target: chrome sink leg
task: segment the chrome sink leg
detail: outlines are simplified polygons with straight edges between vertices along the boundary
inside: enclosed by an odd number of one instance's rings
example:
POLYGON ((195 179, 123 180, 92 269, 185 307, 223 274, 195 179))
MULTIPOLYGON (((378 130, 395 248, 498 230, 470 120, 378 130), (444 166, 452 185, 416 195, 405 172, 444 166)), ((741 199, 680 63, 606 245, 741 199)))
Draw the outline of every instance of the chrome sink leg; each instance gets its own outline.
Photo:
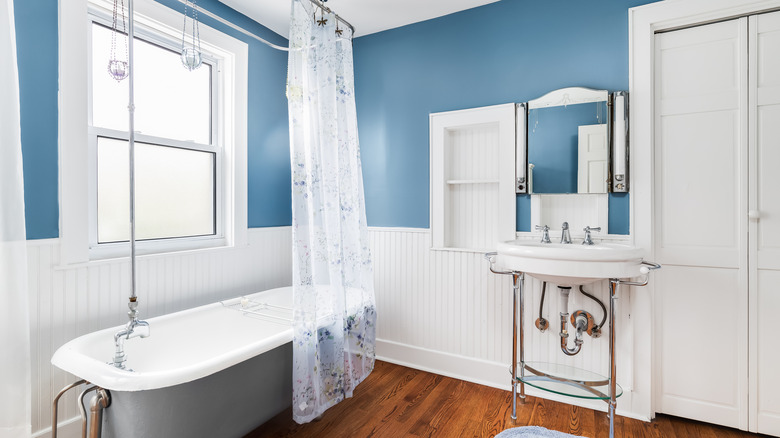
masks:
POLYGON ((512 408, 511 419, 516 421, 517 415, 518 381, 520 386, 520 392, 519 396, 525 403, 525 392, 524 383, 518 380, 518 327, 519 331, 520 364, 519 377, 524 377, 524 355, 523 332, 523 285, 524 273, 517 271, 507 271, 494 269, 494 264, 497 253, 491 252, 484 255, 486 260, 490 263, 490 271, 495 274, 506 275, 512 275, 513 281, 513 336, 511 373, 512 377, 512 408))
POLYGON ((609 331, 610 329, 609 342, 610 370, 609 379, 610 389, 609 412, 609 437, 614 438, 614 424, 616 404, 616 372, 615 349, 615 301, 617 297, 618 286, 620 282, 618 279, 610 279, 609 322, 609 331))
MULTIPOLYGON (((523 273, 513 272, 513 335, 512 358, 512 411, 511 420, 517 420, 517 400, 518 396, 517 392, 518 382, 518 378, 523 376, 524 351, 523 320, 523 273), (520 376, 518 376, 518 328, 519 330, 520 358, 520 376)), ((524 382, 519 381, 520 391, 519 397, 525 402, 524 382)))
POLYGON ((518 277, 515 273, 513 276, 513 332, 512 355, 512 410, 511 419, 516 421, 517 415, 516 416, 517 409, 516 405, 517 399, 517 335, 517 317, 518 312, 517 305, 518 298, 517 287, 518 277))

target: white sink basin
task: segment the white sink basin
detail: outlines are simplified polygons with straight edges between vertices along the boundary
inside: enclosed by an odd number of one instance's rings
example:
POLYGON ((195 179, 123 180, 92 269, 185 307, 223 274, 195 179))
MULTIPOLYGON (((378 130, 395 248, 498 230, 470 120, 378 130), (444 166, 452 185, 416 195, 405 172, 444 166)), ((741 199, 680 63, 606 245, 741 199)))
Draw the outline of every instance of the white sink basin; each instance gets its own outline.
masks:
POLYGON ((643 253, 643 249, 623 244, 603 243, 592 245, 551 243, 547 244, 536 241, 517 240, 499 243, 497 249, 496 266, 523 272, 540 280, 561 286, 570 286, 586 284, 610 278, 630 278, 639 276, 643 253))

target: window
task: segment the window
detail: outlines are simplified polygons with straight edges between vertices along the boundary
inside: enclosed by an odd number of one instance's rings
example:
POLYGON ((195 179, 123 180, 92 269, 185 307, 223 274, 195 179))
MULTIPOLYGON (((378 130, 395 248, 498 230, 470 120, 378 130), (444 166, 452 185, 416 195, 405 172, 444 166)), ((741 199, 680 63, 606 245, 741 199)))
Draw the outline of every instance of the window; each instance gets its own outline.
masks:
MULTIPOLYGON (((180 62, 182 14, 150 0, 136 0, 134 55, 135 79, 135 126, 136 234, 138 254, 145 254, 204 248, 242 245, 246 243, 246 124, 248 50, 246 44, 204 25, 200 33, 204 64, 190 73, 180 62)), ((62 263, 67 264, 127 255, 129 235, 128 81, 115 82, 107 73, 111 41, 111 2, 100 0, 72 0, 61 4, 60 170, 62 263)), ((125 37, 117 37, 117 52, 122 53, 125 37)))
MULTIPOLYGON (((217 214, 221 181, 216 170, 223 157, 222 148, 214 141, 218 136, 212 122, 216 117, 217 88, 214 83, 215 60, 208 58, 198 70, 190 71, 182 66, 176 47, 180 42, 167 39, 151 30, 141 28, 136 31, 134 50, 135 82, 135 123, 136 237, 138 241, 222 236, 222 225, 217 214)), ((94 190, 90 192, 93 219, 90 231, 90 248, 96 249, 129 240, 129 188, 128 129, 129 119, 127 110, 128 80, 117 82, 106 73, 112 38, 112 30, 102 24, 99 16, 94 16, 90 29, 91 42, 90 67, 91 122, 89 128, 90 153, 96 166, 90 169, 94 190)), ((115 41, 119 48, 125 43, 125 37, 120 34, 115 41)))

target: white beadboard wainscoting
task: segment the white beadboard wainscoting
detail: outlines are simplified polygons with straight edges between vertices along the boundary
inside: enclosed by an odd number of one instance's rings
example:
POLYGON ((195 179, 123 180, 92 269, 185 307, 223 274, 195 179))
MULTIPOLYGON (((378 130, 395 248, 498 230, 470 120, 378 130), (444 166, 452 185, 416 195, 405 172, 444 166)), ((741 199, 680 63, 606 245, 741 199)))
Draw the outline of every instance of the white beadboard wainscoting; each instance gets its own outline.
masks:
MULTIPOLYGON (((510 374, 512 335, 512 277, 492 274, 482 253, 467 251, 431 249, 431 235, 428 229, 371 228, 370 240, 374 265, 375 287, 377 303, 377 356, 382 360, 503 389, 510 389, 510 374)), ((559 290, 554 285, 548 285, 543 314, 550 324, 546 332, 541 333, 532 325, 538 316, 541 293, 541 282, 529 277, 526 281, 525 318, 526 360, 568 364, 608 375, 608 323, 604 326, 603 335, 597 340, 586 335, 581 354, 568 358, 560 350, 559 290)), ((649 416, 643 411, 635 411, 631 401, 634 384, 634 331, 630 313, 632 292, 622 287, 617 302, 617 380, 626 392, 618 400, 618 414, 647 420, 649 416)), ((570 314, 581 308, 591 312, 599 323, 602 316, 600 306, 573 288, 569 303, 570 314)), ((526 386, 529 394, 605 411, 608 404, 601 401, 588 401, 566 397, 559 397, 526 386)), ((608 280, 585 286, 585 290, 602 300, 608 309, 608 280)), ((573 346, 573 332, 569 342, 573 346)))
MULTIPOLYGON (((50 437, 52 400, 59 390, 78 379, 51 365, 50 360, 57 348, 80 335, 125 323, 130 285, 130 267, 128 258, 93 262, 74 266, 60 266, 60 239, 50 239, 28 242, 32 376, 32 416, 34 437, 50 437)), ((291 227, 249 229, 248 246, 183 252, 161 255, 140 256, 138 262, 138 291, 140 317, 145 319, 246 294, 291 284, 291 227)), ((61 425, 59 437, 80 437, 81 426, 77 409, 76 390, 72 390, 60 400, 59 419, 61 425)), ((112 352, 107 350, 106 361, 110 359, 112 352)))
MULTIPOLYGON (((510 386, 512 302, 511 277, 491 274, 482 253, 452 250, 432 250, 429 229, 370 228, 370 242, 374 265, 377 306, 377 354, 379 359, 507 390, 510 386)), ((50 435, 51 401, 59 390, 76 379, 50 365, 50 358, 58 347, 79 335, 125 323, 129 290, 129 263, 126 259, 97 262, 73 267, 59 266, 59 239, 29 242, 33 392, 33 429, 37 438, 50 435)), ((148 318, 252 292, 287 285, 291 282, 291 236, 289 227, 249 229, 249 246, 140 257, 138 267, 141 318, 148 318)), ((608 328, 598 340, 586 336, 581 354, 569 359, 559 350, 559 291, 550 285, 544 307, 544 315, 551 327, 543 334, 532 325, 537 317, 542 282, 526 279, 526 359, 564 363, 608 374, 608 328)), ((635 410, 632 401, 634 378, 633 326, 630 316, 632 293, 623 289, 618 300, 617 379, 627 392, 618 399, 618 414, 647 419, 647 414, 635 410)), ((60 400, 60 436, 68 438, 81 434, 74 391, 60 400)), ((586 309, 600 321, 601 309, 591 300, 572 289, 568 310, 586 309)), ((586 401, 539 392, 529 387, 527 393, 605 411, 607 405, 600 401, 586 401)), ((603 281, 584 288, 607 304, 608 284, 603 281)))
POLYGON ((563 222, 568 222, 572 238, 584 238, 584 227, 601 227, 602 231, 593 233, 594 238, 600 238, 607 233, 608 215, 608 193, 595 194, 576 193, 572 194, 532 194, 531 199, 531 230, 535 229, 535 225, 549 225, 551 240, 560 235, 563 222))

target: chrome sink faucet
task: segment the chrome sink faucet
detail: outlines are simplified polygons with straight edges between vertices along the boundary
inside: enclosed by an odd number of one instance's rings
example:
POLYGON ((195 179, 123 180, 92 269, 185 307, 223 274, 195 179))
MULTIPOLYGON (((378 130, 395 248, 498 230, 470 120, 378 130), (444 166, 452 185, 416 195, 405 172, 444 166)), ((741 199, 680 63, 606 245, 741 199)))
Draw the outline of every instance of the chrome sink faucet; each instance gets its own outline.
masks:
POLYGON ((565 244, 571 244, 572 242, 569 230, 569 226, 568 222, 563 222, 562 227, 562 232, 561 239, 560 243, 565 244))
POLYGON ((587 226, 583 229, 585 232, 585 237, 582 243, 584 245, 594 245, 594 242, 592 241, 591 234, 592 231, 600 232, 601 231, 601 227, 593 227, 587 226))
POLYGON ((541 226, 536 224, 535 229, 537 230, 541 230, 542 232, 542 237, 540 242, 549 244, 551 241, 549 235, 549 226, 545 225, 541 226))

